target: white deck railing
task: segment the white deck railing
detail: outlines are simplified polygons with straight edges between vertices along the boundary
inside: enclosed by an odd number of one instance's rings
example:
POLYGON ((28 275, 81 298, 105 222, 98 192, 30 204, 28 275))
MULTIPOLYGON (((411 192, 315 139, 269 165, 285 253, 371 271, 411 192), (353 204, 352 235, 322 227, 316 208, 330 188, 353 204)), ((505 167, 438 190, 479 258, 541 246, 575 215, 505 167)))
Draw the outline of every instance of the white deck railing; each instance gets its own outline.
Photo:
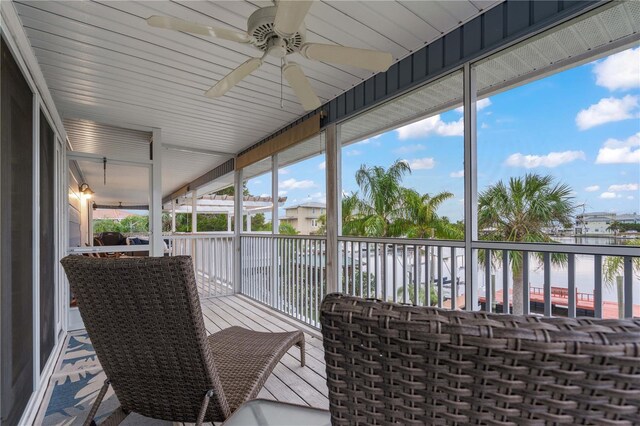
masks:
POLYGON ((233 234, 176 234, 162 236, 168 243, 170 256, 187 255, 192 257, 200 296, 205 298, 210 297, 229 295, 234 294, 234 282, 233 277, 234 273, 233 260, 234 238, 233 234))
POLYGON ((325 237, 303 236, 253 235, 241 237, 241 257, 242 261, 241 274, 241 292, 252 298, 314 327, 319 327, 319 305, 326 292, 326 241, 325 237))
MULTIPOLYGON (((479 309, 495 312, 513 312, 514 292, 512 257, 519 257, 520 273, 515 276, 522 280, 522 307, 524 312, 550 316, 587 316, 610 318, 640 316, 640 280, 633 264, 640 262, 640 251, 631 247, 611 246, 585 246, 562 244, 536 244, 523 251, 523 245, 497 242, 476 242, 472 244, 475 261, 474 282, 465 282, 466 263, 464 241, 455 241, 339 237, 338 291, 358 296, 418 305, 427 305, 458 309, 479 309), (617 257, 620 261, 616 270, 609 274, 612 282, 606 282, 605 273, 612 257, 617 257)), ((325 236, 290 236, 253 233, 240 236, 240 281, 237 288, 239 292, 313 327, 319 327, 319 310, 322 299, 327 294, 326 241, 325 236)), ((203 298, 234 294, 234 236, 230 234, 176 234, 168 236, 170 255, 192 255, 200 293, 203 298)))
MULTIPOLYGON (((339 291, 354 295, 417 305, 428 305, 465 310, 470 299, 472 309, 499 312, 513 311, 514 300, 512 256, 519 256, 522 260, 518 276, 522 278, 522 306, 524 312, 550 316, 589 316, 610 318, 640 316, 640 283, 632 264, 640 259, 640 252, 629 247, 611 246, 585 246, 558 244, 538 244, 523 252, 523 244, 477 242, 472 245, 475 261, 475 282, 465 283, 465 242, 455 241, 339 237, 339 291), (622 261, 612 283, 607 283, 603 276, 610 256, 619 256, 622 261), (488 269, 486 259, 491 259, 488 269)), ((241 236, 241 293, 314 327, 319 327, 319 305, 326 292, 326 238, 314 236, 250 235, 241 236)))

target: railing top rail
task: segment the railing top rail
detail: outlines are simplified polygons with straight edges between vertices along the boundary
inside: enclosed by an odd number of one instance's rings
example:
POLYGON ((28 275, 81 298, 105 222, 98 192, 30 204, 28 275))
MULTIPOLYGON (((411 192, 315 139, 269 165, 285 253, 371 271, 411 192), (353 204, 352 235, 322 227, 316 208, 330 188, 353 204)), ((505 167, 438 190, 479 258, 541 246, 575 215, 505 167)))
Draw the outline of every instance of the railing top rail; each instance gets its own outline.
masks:
POLYGON ((326 240, 326 236, 322 235, 293 235, 273 234, 251 233, 241 233, 241 238, 264 237, 268 238, 285 239, 298 239, 319 240, 326 240))
POLYGON ((483 249, 500 250, 517 251, 540 252, 557 253, 580 254, 592 255, 615 256, 623 256, 640 257, 640 247, 635 246, 593 245, 580 245, 557 243, 521 243, 501 242, 477 241, 471 243, 472 249, 483 249))
POLYGON ((235 236, 231 233, 196 233, 192 234, 190 233, 188 234, 177 234, 163 235, 164 239, 174 240, 183 239, 231 239, 235 236))
POLYGON ((452 240, 421 239, 395 238, 353 237, 351 236, 339 236, 338 241, 374 243, 383 243, 401 245, 423 245, 441 247, 449 247, 464 248, 464 241, 452 240))

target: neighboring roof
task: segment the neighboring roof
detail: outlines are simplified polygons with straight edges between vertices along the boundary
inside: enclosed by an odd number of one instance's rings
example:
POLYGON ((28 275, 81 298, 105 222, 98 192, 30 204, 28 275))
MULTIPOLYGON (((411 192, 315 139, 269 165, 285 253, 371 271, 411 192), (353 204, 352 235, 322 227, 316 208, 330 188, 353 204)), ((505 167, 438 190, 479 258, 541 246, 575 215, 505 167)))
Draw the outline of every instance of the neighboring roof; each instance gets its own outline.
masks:
POLYGON ((326 208, 326 204, 325 203, 315 202, 305 202, 307 203, 296 204, 298 205, 289 206, 285 207, 286 210, 300 208, 298 207, 318 208, 326 208))
POLYGON ((109 219, 116 220, 121 220, 128 217, 135 216, 140 216, 125 210, 117 209, 97 209, 93 211, 93 220, 109 219))

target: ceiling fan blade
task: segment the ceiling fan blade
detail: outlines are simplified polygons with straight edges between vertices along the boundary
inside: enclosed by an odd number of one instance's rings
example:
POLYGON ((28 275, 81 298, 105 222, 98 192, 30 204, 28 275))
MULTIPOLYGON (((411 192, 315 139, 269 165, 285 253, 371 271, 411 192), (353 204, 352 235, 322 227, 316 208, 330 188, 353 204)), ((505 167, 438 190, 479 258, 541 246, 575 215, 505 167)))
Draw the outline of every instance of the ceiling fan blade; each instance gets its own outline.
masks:
POLYGON ((303 56, 309 59, 338 64, 348 65, 373 71, 378 72, 386 71, 391 65, 393 61, 392 55, 387 52, 325 44, 307 43, 301 47, 300 52, 303 56))
POLYGON ((239 82, 261 66, 263 62, 261 58, 251 58, 232 71, 219 81, 204 94, 208 97, 218 97, 222 96, 239 82))
POLYGON ((250 37, 246 33, 236 32, 236 31, 212 27, 193 22, 171 17, 154 15, 146 19, 149 26, 161 28, 207 36, 211 36, 241 43, 247 43, 250 41, 250 37))
POLYGON ((277 9, 274 24, 274 29, 277 34, 284 38, 291 37, 301 26, 313 2, 312 0, 279 0, 277 3, 277 9))
POLYGON ((315 110, 321 106, 321 102, 313 90, 301 67, 296 63, 290 62, 282 67, 282 72, 285 78, 295 93, 305 111, 315 110))

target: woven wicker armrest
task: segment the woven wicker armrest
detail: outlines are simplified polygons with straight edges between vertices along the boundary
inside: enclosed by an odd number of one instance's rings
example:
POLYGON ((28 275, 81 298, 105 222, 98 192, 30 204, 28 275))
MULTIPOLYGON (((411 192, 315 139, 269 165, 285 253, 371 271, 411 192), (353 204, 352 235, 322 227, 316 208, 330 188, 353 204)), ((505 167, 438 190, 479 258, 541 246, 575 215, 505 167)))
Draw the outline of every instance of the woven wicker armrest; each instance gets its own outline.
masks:
POLYGON ((321 320, 332 421, 333 425, 368 424, 481 424, 514 425, 574 424, 640 425, 640 319, 611 320, 555 318, 493 314, 401 305, 330 293, 321 305, 321 320))

